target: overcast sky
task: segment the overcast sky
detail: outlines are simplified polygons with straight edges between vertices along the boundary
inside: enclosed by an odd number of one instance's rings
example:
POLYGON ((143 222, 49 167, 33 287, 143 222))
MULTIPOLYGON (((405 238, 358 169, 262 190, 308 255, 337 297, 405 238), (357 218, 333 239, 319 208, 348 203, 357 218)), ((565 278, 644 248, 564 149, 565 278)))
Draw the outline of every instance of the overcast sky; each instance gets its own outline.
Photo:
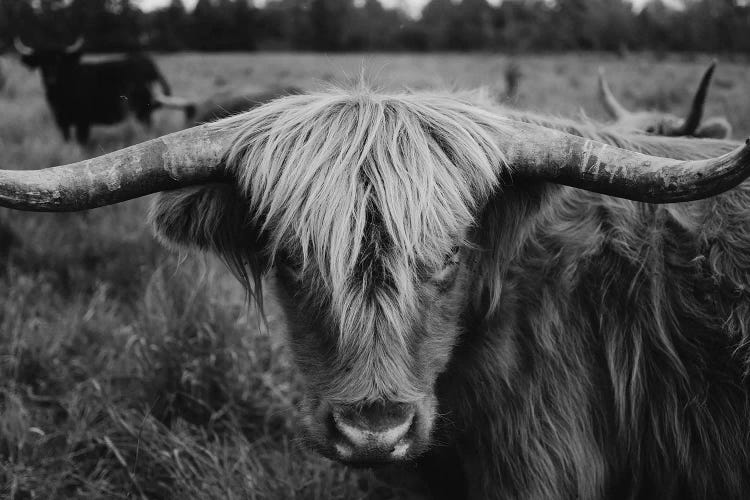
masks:
MULTIPOLYGON (((380 0, 384 5, 389 6, 402 5, 407 10, 412 13, 418 12, 429 0, 380 0)), ((162 7, 169 4, 171 0, 135 0, 136 4, 141 6, 145 10, 162 7)), ((192 8, 198 0, 182 0, 188 8, 192 8)), ((638 8, 650 0, 633 0, 631 1, 638 8)), ((666 0, 666 4, 674 4, 679 3, 679 0, 666 0)), ((495 5, 502 0, 488 0, 488 2, 495 5)), ((256 0, 256 4, 262 4, 266 0, 256 0)))

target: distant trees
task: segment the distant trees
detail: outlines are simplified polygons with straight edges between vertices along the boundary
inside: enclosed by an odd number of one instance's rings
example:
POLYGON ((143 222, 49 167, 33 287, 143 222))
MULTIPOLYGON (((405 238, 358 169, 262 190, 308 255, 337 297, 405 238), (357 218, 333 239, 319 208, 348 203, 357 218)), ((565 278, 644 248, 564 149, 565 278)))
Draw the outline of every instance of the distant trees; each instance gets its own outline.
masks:
POLYGON ((161 50, 174 51, 187 49, 190 35, 190 18, 182 0, 171 0, 170 4, 165 8, 157 11, 153 13, 145 35, 146 42, 148 46, 161 48, 161 50))
POLYGON ((231 0, 198 0, 194 10, 188 19, 188 32, 183 34, 188 48, 198 50, 254 50, 256 46, 257 15, 256 10, 247 2, 231 0))
POLYGON ((423 10, 421 20, 417 22, 423 27, 428 39, 428 47, 435 50, 478 50, 490 48, 494 45, 493 8, 484 0, 464 0, 459 3, 455 3, 451 0, 431 0, 423 10))
POLYGON ((635 12, 629 0, 504 0, 498 5, 491 5, 485 0, 429 0, 419 19, 412 19, 400 9, 386 8, 377 0, 268 0, 261 9, 252 0, 199 0, 193 11, 188 11, 181 0, 172 0, 164 9, 145 13, 136 8, 131 0, 0 0, 0 50, 9 47, 13 37, 20 34, 32 44, 66 44, 81 34, 86 36, 89 48, 104 51, 143 48, 158 50, 241 50, 272 49, 325 51, 394 50, 475 50, 530 51, 591 50, 617 51, 650 49, 676 51, 750 52, 750 3, 746 0, 683 0, 684 9, 674 9, 661 0, 653 0, 639 12, 635 12))

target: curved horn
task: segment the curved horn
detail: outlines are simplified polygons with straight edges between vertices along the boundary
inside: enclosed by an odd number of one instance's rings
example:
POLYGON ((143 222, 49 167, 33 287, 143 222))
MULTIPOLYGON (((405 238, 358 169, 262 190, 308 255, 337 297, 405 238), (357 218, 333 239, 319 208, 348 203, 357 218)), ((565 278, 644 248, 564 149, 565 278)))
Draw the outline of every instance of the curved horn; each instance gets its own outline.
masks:
POLYGON ((750 175, 750 140, 733 151, 717 158, 703 160, 683 161, 655 157, 618 148, 557 131, 515 121, 512 126, 512 132, 502 139, 510 148, 506 150, 507 161, 520 176, 548 181, 622 198, 651 203, 669 203, 698 200, 719 194, 737 185, 750 175))
POLYGON ((83 36, 79 36, 71 45, 67 46, 64 50, 65 53, 72 54, 78 52, 83 46, 85 42, 85 40, 83 36))
POLYGON ((617 100, 612 93, 605 77, 605 73, 603 68, 599 66, 599 95, 603 105, 605 108, 616 121, 630 114, 617 100))
POLYGON ((697 91, 694 97, 690 111, 685 121, 681 127, 675 131, 676 135, 693 135, 699 126, 702 119, 704 107, 708 91, 715 68, 717 64, 717 60, 713 60, 711 64, 705 72, 702 78, 697 91))
POLYGON ((213 181, 218 182, 225 180, 221 164, 224 152, 228 145, 228 134, 211 123, 158 138, 95 158, 67 165, 37 170, 0 170, 0 206, 29 211, 78 211, 117 203, 160 191, 213 181))
POLYGON ((20 37, 15 37, 13 41, 16 51, 23 56, 29 56, 34 54, 34 49, 26 45, 21 41, 20 37))
MULTIPOLYGON (((681 161, 656 157, 621 149, 536 125, 505 119, 508 125, 497 130, 507 160, 522 177, 562 184, 618 197, 653 203, 666 203, 696 200, 712 196, 732 188, 750 175, 750 142, 723 156, 707 160, 681 161)), ((225 153, 233 136, 218 122, 175 133, 99 157, 69 165, 34 171, 16 171, 0 170, 0 206, 33 211, 76 211, 112 204, 157 192, 200 183, 230 181, 221 165, 225 153)))

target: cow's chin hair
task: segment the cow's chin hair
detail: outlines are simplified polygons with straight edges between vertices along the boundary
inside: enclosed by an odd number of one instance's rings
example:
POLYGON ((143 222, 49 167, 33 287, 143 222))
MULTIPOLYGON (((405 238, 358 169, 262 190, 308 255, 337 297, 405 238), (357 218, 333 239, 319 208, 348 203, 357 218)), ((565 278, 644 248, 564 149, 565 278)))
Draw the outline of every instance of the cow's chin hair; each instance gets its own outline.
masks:
POLYGON ((414 427, 410 432, 412 443, 409 450, 405 456, 399 460, 365 461, 347 460, 341 457, 336 450, 336 441, 330 437, 336 435, 332 418, 329 417, 329 405, 317 398, 305 396, 300 403, 300 415, 299 436, 302 443, 307 447, 327 458, 356 468, 365 467, 376 467, 411 461, 423 454, 432 446, 432 433, 437 415, 437 401, 434 394, 429 394, 417 403, 418 408, 416 413, 414 427))

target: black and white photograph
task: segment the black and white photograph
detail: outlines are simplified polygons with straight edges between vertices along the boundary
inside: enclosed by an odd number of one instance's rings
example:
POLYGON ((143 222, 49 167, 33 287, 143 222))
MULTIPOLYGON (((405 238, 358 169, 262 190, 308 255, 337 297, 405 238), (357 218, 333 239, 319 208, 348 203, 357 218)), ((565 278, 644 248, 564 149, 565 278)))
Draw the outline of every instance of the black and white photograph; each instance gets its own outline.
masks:
POLYGON ((0 0, 0 500, 750 500, 750 0, 0 0))

